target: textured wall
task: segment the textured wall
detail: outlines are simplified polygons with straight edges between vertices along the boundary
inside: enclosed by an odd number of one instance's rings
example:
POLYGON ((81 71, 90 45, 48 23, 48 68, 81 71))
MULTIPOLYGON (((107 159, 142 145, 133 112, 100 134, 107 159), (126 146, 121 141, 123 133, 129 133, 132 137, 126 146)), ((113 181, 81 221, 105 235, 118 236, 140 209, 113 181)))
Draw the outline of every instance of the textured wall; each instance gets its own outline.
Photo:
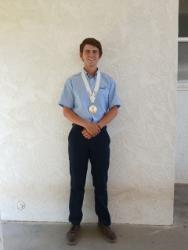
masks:
MULTIPOLYGON (((109 127, 112 141, 111 146, 112 152, 109 176, 109 206, 113 222, 122 223, 159 224, 171 224, 173 215, 174 152, 175 134, 175 108, 177 53, 177 30, 178 0, 157 1, 145 0, 115 0, 92 1, 86 0, 16 0, 0 0, 0 76, 1 80, 0 91, 1 98, 0 111, 0 132, 1 204, 4 219, 17 220, 34 220, 67 221, 68 211, 69 185, 69 175, 67 149, 67 134, 71 124, 62 117, 61 109, 57 104, 65 80, 69 75, 79 71, 82 65, 79 58, 78 47, 84 37, 93 36, 100 40, 104 47, 104 56, 101 62, 101 69, 109 73, 117 80, 122 106, 119 116, 109 127)), ((90 171, 89 167, 83 211, 84 215, 83 221, 97 221, 94 211, 93 192, 90 171)))

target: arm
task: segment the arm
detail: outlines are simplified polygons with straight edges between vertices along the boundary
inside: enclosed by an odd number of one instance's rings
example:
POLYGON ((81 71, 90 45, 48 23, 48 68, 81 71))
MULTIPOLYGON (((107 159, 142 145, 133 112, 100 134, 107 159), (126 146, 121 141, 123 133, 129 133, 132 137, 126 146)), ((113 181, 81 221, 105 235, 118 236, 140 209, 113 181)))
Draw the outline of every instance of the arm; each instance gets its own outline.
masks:
POLYGON ((118 107, 114 106, 103 116, 103 118, 97 123, 101 129, 114 119, 117 115, 118 113, 118 107))
POLYGON ((64 107, 63 109, 63 113, 66 118, 73 123, 77 124, 77 125, 81 126, 86 129, 86 130, 91 136, 95 136, 99 133, 101 129, 100 129, 99 125, 98 125, 94 123, 92 123, 80 117, 71 110, 70 108, 64 107))

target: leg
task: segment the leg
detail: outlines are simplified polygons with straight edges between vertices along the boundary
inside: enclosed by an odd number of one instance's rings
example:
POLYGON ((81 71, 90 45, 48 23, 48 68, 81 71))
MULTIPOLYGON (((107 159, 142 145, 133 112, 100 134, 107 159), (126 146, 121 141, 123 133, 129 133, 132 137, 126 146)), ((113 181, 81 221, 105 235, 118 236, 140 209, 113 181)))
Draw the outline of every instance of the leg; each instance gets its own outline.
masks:
POLYGON ((106 130, 107 129, 103 129, 100 134, 95 137, 96 138, 91 139, 90 148, 91 173, 92 173, 94 189, 95 189, 95 210, 98 217, 99 222, 103 224, 108 226, 111 224, 111 220, 110 215, 108 209, 108 197, 107 190, 108 170, 109 166, 110 150, 110 146, 109 148, 110 141, 109 136, 106 130))
POLYGON ((69 216, 69 220, 72 224, 77 225, 79 225, 81 221, 83 216, 82 211, 82 207, 85 189, 85 184, 87 171, 88 161, 88 157, 87 140, 82 136, 81 131, 78 127, 73 127, 70 133, 68 138, 69 142, 68 148, 69 152, 70 172, 71 182, 71 187, 69 205, 69 209, 70 213, 69 216))

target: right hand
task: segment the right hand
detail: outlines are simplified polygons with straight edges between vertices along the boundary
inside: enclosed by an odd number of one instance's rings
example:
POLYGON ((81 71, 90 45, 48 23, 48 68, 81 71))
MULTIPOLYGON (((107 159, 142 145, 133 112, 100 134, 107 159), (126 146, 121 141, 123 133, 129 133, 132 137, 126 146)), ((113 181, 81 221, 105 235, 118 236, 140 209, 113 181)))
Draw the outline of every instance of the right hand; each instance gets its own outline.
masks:
POLYGON ((90 135, 95 136, 99 133, 100 133, 101 129, 100 129, 99 125, 98 125, 95 123, 87 122, 89 123, 86 123, 84 127, 85 127, 85 128, 88 132, 90 135))

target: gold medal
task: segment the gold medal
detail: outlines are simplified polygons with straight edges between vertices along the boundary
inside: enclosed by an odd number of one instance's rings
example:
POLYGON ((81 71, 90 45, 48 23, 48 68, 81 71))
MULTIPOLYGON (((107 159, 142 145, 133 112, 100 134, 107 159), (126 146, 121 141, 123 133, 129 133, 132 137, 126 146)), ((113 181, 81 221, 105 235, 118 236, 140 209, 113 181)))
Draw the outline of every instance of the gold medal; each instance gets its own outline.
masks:
POLYGON ((97 107, 96 106, 92 104, 92 105, 89 106, 89 112, 93 114, 95 114, 97 111, 97 107))

